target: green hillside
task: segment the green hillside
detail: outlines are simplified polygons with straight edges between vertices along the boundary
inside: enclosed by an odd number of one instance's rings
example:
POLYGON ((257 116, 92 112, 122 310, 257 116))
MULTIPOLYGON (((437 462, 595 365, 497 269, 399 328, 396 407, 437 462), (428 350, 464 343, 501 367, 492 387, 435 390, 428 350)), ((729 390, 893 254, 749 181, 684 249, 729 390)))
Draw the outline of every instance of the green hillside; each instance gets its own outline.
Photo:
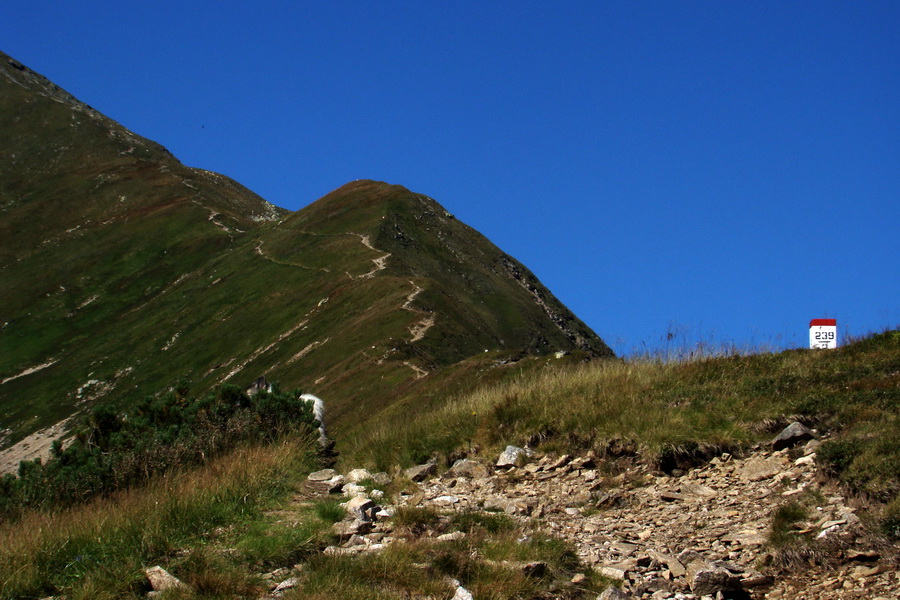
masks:
POLYGON ((607 346, 544 288, 528 270, 427 197, 396 186, 370 181, 351 182, 294 214, 275 207, 225 176, 184 166, 161 146, 138 136, 80 102, 5 54, 0 56, 0 271, 0 426, 7 433, 0 448, 98 403, 124 407, 185 379, 198 394, 224 382, 245 386, 262 374, 288 388, 298 387, 325 397, 334 426, 359 422, 344 416, 363 408, 370 415, 405 398, 429 394, 430 381, 461 369, 465 360, 486 350, 509 358, 575 350, 590 356, 611 356, 607 346))

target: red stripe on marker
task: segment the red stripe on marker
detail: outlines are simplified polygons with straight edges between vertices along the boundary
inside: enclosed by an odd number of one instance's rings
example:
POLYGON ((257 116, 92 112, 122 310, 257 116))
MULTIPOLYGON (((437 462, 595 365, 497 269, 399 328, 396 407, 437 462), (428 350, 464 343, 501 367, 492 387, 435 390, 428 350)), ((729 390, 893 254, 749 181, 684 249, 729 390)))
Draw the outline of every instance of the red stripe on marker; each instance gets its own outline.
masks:
POLYGON ((811 319, 809 327, 820 326, 836 326, 837 322, 836 319, 811 319))

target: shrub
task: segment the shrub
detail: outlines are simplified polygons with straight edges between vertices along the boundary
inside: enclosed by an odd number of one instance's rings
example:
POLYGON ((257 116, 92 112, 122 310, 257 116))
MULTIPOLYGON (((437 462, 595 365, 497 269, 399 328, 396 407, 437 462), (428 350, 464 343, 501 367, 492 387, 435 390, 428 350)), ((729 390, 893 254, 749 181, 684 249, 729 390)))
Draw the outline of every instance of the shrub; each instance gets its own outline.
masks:
POLYGON ((289 431, 314 431, 314 418, 310 405, 299 399, 300 391, 286 393, 262 391, 250 398, 237 386, 225 385, 199 398, 187 398, 183 384, 177 393, 171 392, 143 400, 131 412, 119 415, 107 407, 97 407, 85 419, 76 433, 74 442, 65 450, 58 444, 53 447, 50 460, 44 465, 38 460, 20 462, 18 477, 4 477, 0 482, 0 516, 13 517, 23 508, 71 505, 97 495, 140 484, 152 477, 177 467, 203 463, 242 442, 251 441, 271 442, 289 431))

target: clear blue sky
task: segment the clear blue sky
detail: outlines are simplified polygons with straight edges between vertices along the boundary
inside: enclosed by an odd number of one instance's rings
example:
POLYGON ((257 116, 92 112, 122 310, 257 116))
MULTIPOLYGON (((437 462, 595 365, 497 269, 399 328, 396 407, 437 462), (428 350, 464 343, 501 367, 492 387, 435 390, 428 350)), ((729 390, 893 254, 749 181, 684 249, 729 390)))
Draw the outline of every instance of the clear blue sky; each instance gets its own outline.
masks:
POLYGON ((664 346, 667 330, 676 334, 673 344, 704 340, 748 346, 805 347, 811 317, 836 317, 842 333, 858 334, 900 324, 900 1, 482 2, 66 2, 35 0, 0 5, 0 48, 135 132, 166 145, 183 163, 227 174, 279 206, 297 210, 351 179, 368 178, 397 183, 431 196, 533 270, 554 293, 620 353, 664 346))

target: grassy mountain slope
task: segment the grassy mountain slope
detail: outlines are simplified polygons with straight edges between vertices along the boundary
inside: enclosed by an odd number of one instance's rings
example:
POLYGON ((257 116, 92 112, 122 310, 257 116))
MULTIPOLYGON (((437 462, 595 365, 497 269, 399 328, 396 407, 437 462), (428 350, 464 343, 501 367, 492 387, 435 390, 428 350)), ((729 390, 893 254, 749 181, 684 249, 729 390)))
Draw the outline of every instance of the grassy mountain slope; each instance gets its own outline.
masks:
POLYGON ((124 406, 186 378, 197 393, 224 382, 246 385, 262 373, 286 387, 299 387, 325 397, 333 425, 358 424, 359 407, 369 416, 404 399, 431 394, 432 380, 469 369, 467 359, 488 350, 514 356, 572 349, 593 357, 612 355, 606 345, 547 291, 528 270, 451 216, 434 201, 398 186, 368 181, 350 183, 294 214, 278 209, 224 176, 184 166, 159 145, 138 136, 80 102, 8 56, 0 55, 0 262, 0 429, 6 429, 6 445, 98 402, 124 406))
MULTIPOLYGON (((822 484, 811 485, 808 494, 830 504, 836 489, 825 483, 830 475, 855 493, 867 538, 853 540, 853 549, 872 548, 891 566, 900 532, 900 448, 895 435, 900 394, 900 332, 892 330, 832 351, 793 350, 777 354, 712 357, 672 363, 645 360, 572 362, 545 357, 526 357, 511 367, 489 368, 497 359, 471 358, 469 368, 503 380, 459 395, 456 401, 412 417, 400 411, 352 442, 342 457, 344 471, 364 465, 393 469, 436 455, 447 462, 463 454, 487 463, 505 444, 530 442, 539 453, 592 453, 605 490, 648 484, 646 471, 634 468, 638 460, 662 470, 687 469, 725 451, 741 453, 759 442, 764 447, 789 419, 799 418, 817 429, 821 443, 814 455, 822 484)), ((430 589, 433 572, 410 564, 435 564, 438 574, 464 566, 467 587, 497 583, 501 591, 483 597, 538 598, 533 590, 508 587, 509 575, 472 560, 497 557, 484 551, 521 548, 498 558, 520 560, 550 560, 567 546, 545 535, 542 550, 529 544, 536 531, 493 529, 484 541, 474 524, 488 525, 508 516, 478 511, 445 511, 469 522, 466 540, 447 547, 433 537, 356 557, 322 557, 324 546, 337 543, 330 522, 345 515, 335 499, 312 500, 302 492, 306 473, 317 468, 302 440, 286 440, 267 447, 241 448, 198 469, 150 481, 148 485, 75 508, 25 514, 19 523, 0 523, 0 571, 13 574, 0 582, 0 597, 143 597, 147 589, 142 567, 160 563, 196 588, 182 597, 260 597, 264 585, 257 573, 302 564, 298 577, 305 587, 293 596, 402 598, 415 593, 449 595, 453 590, 430 589)), ((851 572, 842 546, 812 539, 817 529, 790 530, 786 554, 809 558, 797 563, 805 578, 816 577, 835 564, 828 578, 851 572)), ((788 506, 801 496, 777 493, 795 484, 788 471, 772 477, 760 502, 788 506)), ((391 521, 396 530, 439 519, 433 507, 406 508, 391 521)), ((705 500, 679 504, 694 516, 688 526, 703 530, 709 508, 705 500)), ((608 521, 622 518, 618 508, 582 506, 584 518, 599 510, 608 521)), ((772 553, 781 552, 773 541, 781 509, 767 523, 772 553)), ((520 489, 527 477, 522 470, 508 474, 506 484, 520 489)), ((418 490, 398 475, 384 490, 418 490)), ((552 597, 596 597, 599 590, 587 587, 579 595, 557 594, 552 597)), ((532 515, 531 521, 546 532, 547 516, 532 515)), ((622 522, 623 538, 633 531, 631 522, 622 522)), ((787 452, 791 461, 804 453, 800 447, 787 452)), ((564 564, 552 568, 571 577, 564 564)), ((648 511, 642 501, 633 510, 648 511)), ((581 572, 596 575, 587 564, 581 572)))

